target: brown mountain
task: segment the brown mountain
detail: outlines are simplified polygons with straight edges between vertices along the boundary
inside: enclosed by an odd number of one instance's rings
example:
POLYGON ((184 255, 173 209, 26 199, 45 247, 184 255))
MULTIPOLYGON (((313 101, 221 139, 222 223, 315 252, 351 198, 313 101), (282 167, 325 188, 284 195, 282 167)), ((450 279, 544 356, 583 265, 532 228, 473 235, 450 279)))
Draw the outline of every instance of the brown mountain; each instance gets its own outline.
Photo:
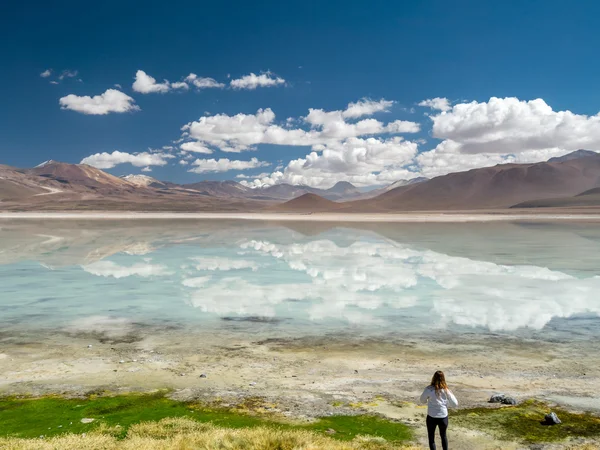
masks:
POLYGON ((600 186, 600 153, 576 158, 559 161, 528 164, 507 164, 455 173, 437 177, 425 182, 394 189, 370 200, 347 203, 347 211, 383 212, 390 211, 443 210, 467 210, 476 209, 507 208, 523 202, 548 198, 571 197, 586 190, 600 186))
POLYGON ((512 206, 512 208, 547 208, 592 207, 600 207, 600 188, 594 188, 572 197, 565 197, 541 199, 524 202, 512 206))
POLYGON ((135 185, 125 180, 109 174, 97 168, 84 164, 70 164, 53 161, 49 161, 32 169, 26 170, 25 173, 43 177, 61 184, 64 189, 77 191, 88 190, 99 192, 104 194, 133 193, 136 189, 135 185))
POLYGON ((45 180, 41 179, 33 179, 19 170, 9 166, 4 165, 0 165, 0 201, 20 200, 21 199, 52 191, 48 188, 44 188, 42 184, 45 180))
POLYGON ((307 213, 333 211, 344 207, 344 204, 332 201, 311 193, 308 193, 281 204, 267 208, 271 211, 278 212, 300 212, 307 213))
POLYGON ((233 211, 262 209, 269 204, 268 202, 204 192, 165 182, 149 182, 146 186, 138 179, 130 181, 116 177, 94 167, 83 164, 71 164, 49 161, 31 169, 18 169, 7 166, 0 166, 0 210, 73 210, 92 211, 96 210, 147 211, 233 211))
POLYGON ((249 197, 253 190, 244 186, 236 181, 227 180, 225 181, 203 181, 196 183, 188 184, 180 186, 181 188, 194 190, 205 195, 220 197, 224 197, 245 198, 249 197))

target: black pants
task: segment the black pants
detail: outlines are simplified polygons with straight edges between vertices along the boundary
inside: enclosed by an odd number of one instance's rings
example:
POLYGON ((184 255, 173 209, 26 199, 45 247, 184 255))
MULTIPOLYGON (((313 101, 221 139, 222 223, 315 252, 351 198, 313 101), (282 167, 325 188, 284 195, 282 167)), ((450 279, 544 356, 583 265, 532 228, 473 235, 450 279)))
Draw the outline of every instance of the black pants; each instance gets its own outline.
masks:
POLYGON ((436 450, 435 437, 435 433, 436 429, 439 425, 439 429, 442 445, 443 450, 448 450, 448 442, 446 433, 448 426, 448 417, 442 418, 433 418, 428 415, 426 419, 427 430, 428 432, 429 446, 430 450, 436 450))

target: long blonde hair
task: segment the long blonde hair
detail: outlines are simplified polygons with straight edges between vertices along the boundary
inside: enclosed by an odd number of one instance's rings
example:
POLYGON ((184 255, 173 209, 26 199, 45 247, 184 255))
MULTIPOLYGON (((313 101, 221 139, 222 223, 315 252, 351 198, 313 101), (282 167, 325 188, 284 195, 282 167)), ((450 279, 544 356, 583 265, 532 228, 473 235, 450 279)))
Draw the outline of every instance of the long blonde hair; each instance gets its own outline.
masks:
POLYGON ((444 373, 440 370, 439 370, 434 373, 434 374, 431 381, 431 386, 435 388, 436 394, 437 395, 439 395, 440 391, 446 391, 448 390, 448 386, 446 382, 444 373))

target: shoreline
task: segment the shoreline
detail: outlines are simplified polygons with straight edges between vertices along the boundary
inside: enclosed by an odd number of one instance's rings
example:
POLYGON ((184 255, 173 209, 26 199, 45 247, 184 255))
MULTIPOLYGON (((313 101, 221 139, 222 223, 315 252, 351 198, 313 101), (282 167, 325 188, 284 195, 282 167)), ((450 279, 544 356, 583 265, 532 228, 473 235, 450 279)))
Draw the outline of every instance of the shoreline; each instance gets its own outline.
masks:
POLYGON ((191 213, 169 212, 99 212, 0 212, 0 219, 33 219, 56 220, 76 219, 95 220, 205 220, 275 221, 306 222, 385 223, 422 223, 426 222, 441 223, 523 221, 600 221, 600 214, 580 213, 556 213, 552 214, 544 213, 519 214, 507 213, 502 211, 494 212, 474 212, 470 213, 446 211, 440 212, 406 213, 375 213, 371 214, 353 213, 243 213, 191 213))

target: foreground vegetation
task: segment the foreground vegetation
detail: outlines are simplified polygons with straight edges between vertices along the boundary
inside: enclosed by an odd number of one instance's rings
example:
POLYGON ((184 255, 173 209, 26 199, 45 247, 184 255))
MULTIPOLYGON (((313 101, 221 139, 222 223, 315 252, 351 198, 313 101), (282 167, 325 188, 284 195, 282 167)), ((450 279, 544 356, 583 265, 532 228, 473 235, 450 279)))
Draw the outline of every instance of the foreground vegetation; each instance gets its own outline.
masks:
MULTIPOLYGON (((275 406, 266 404, 260 398, 249 398, 236 405, 225 408, 217 403, 211 405, 173 400, 167 397, 165 391, 152 394, 105 395, 71 399, 54 396, 38 398, 0 398, 0 448, 15 450, 74 448, 81 449, 140 449, 273 450, 323 449, 340 450, 370 450, 413 449, 413 429, 406 425, 370 415, 353 415, 325 417, 309 422, 294 422, 267 411, 275 406)), ((529 444, 534 443, 564 442, 568 449, 589 450, 599 447, 582 442, 597 442, 600 437, 600 418, 589 414, 577 414, 561 408, 552 408, 564 423, 552 426, 542 424, 544 417, 550 410, 547 404, 535 401, 526 401, 517 406, 469 408, 453 412, 452 423, 460 427, 475 429, 493 435, 501 441, 517 441, 529 444)))
POLYGON ((345 450, 388 450, 402 448, 414 450, 418 447, 405 446, 388 442, 381 438, 359 436, 349 441, 336 440, 313 431, 299 430, 284 430, 263 426, 234 429, 217 427, 208 423, 201 423, 189 418, 165 418, 158 422, 148 422, 132 425, 123 438, 119 437, 122 430, 99 427, 94 432, 81 435, 67 434, 47 439, 36 439, 0 438, 0 447, 10 450, 49 450, 73 448, 84 450, 107 450, 118 449, 122 450, 195 449, 250 450, 287 450, 310 449, 345 450))
POLYGON ((528 443, 539 443, 564 441, 573 438, 579 438, 596 439, 600 438, 600 418, 588 413, 574 413, 558 407, 549 408, 546 404, 533 400, 528 400, 516 406, 493 408, 485 407, 459 410, 452 416, 452 422, 466 428, 475 428, 503 439, 516 440, 528 443), (563 422, 559 425, 547 425, 543 423, 545 417, 552 409, 563 422))
POLYGON ((412 439, 412 431, 408 426, 372 416, 339 416, 325 417, 309 423, 284 422, 275 417, 257 416, 238 410, 170 400, 162 393, 148 395, 136 394, 93 397, 85 399, 68 399, 57 397, 47 397, 36 399, 7 398, 0 400, 0 448, 167 448, 272 449, 318 448, 345 449, 382 449, 393 448, 412 439), (82 423, 82 419, 95 419, 89 423, 82 423))

